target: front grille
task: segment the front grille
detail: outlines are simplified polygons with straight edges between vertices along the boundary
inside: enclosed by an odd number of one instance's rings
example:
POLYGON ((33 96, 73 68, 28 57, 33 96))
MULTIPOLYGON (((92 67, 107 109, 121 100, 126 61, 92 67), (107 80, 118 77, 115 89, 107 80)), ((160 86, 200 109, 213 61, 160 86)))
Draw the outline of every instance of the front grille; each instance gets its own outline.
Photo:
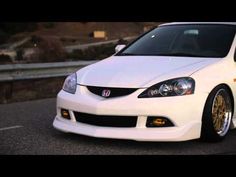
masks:
POLYGON ((94 94, 107 98, 117 97, 122 96, 128 95, 132 93, 138 89, 136 88, 120 88, 104 87, 99 87, 91 86, 87 86, 87 89, 94 94), (108 90, 109 92, 109 94, 107 95, 105 94, 104 96, 103 92, 108 90))
POLYGON ((84 113, 78 112, 74 112, 75 117, 77 122, 79 122, 92 125, 107 127, 136 127, 137 117, 138 116, 111 116, 105 115, 107 116, 101 115, 96 115, 84 113))

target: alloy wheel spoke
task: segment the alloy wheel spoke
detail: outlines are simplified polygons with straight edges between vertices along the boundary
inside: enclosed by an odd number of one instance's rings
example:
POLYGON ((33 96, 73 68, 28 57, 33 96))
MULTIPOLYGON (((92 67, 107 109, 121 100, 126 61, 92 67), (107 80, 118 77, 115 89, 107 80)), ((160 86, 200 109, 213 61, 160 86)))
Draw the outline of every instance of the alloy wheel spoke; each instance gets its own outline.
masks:
POLYGON ((230 118, 231 107, 229 102, 227 102, 227 98, 224 97, 225 92, 224 90, 220 90, 216 95, 213 102, 212 109, 212 116, 213 126, 215 130, 219 135, 223 135, 228 129, 229 122, 230 118))

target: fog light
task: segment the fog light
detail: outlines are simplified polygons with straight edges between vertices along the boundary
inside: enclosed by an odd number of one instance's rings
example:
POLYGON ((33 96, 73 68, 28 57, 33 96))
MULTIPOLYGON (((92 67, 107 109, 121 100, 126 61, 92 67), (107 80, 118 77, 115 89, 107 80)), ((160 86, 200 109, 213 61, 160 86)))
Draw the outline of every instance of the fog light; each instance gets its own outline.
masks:
POLYGON ((163 117, 162 117, 149 117, 147 118, 146 127, 170 127, 175 125, 168 119, 163 117))
POLYGON ((66 119, 70 119, 70 115, 68 110, 64 109, 61 109, 61 116, 66 119))
POLYGON ((153 123, 153 125, 157 126, 161 126, 165 125, 166 122, 167 121, 161 118, 157 118, 155 119, 154 119, 152 123, 153 123))

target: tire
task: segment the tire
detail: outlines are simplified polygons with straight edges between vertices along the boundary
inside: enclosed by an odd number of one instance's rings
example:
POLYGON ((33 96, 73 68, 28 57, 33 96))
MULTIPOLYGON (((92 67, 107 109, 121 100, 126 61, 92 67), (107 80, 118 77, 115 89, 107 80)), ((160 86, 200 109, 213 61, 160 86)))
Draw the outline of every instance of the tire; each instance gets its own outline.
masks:
POLYGON ((201 140, 209 142, 217 142, 223 140, 227 134, 229 130, 232 118, 233 113, 232 100, 227 87, 223 85, 218 85, 220 86, 215 87, 209 95, 206 102, 203 113, 202 122, 201 136, 201 140))

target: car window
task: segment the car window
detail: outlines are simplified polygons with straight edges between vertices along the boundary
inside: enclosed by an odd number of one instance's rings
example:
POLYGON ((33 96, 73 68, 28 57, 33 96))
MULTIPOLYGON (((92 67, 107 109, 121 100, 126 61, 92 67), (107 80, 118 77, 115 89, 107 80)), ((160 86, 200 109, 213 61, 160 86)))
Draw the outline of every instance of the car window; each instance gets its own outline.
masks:
POLYGON ((227 55, 232 44, 236 29, 236 26, 230 25, 171 25, 169 26, 163 26, 153 30, 145 35, 139 39, 117 54, 118 55, 146 55, 169 56, 181 56, 204 57, 224 57, 227 55))

